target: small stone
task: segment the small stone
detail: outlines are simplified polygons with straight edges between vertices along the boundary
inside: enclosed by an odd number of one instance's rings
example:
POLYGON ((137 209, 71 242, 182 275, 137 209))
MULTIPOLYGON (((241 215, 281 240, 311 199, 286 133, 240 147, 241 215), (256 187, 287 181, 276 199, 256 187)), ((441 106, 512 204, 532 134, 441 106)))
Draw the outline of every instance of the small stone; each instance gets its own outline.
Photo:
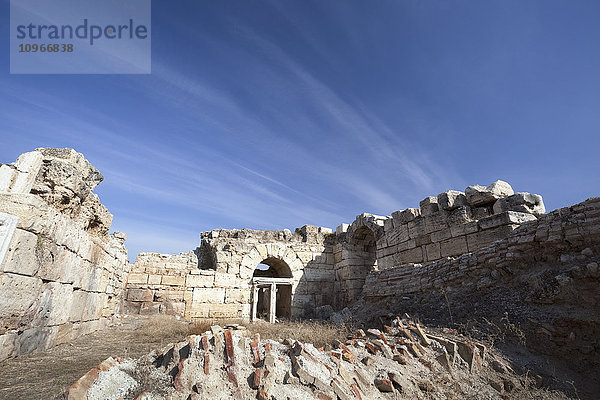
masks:
POLYGON ((375 379, 374 382, 376 388, 382 392, 392 392, 395 390, 391 381, 387 379, 375 379))
POLYGON ((506 372, 506 368, 504 366, 501 362, 497 360, 493 360, 491 363, 491 367, 497 372, 500 373, 504 373, 506 372))
POLYGON ((587 264, 586 268, 588 272, 592 275, 596 275, 598 272, 598 263, 594 262, 587 264))
POLYGON ((393 357, 393 361, 395 361, 403 365, 406 365, 407 363, 406 359, 403 356, 399 354, 395 354, 393 357))
POLYGON ((368 366, 372 365, 376 362, 374 358, 370 356, 365 356, 361 361, 363 364, 368 366))
POLYGON ((417 382, 417 385, 421 391, 426 392, 434 392, 435 390, 435 388, 432 382, 428 380, 422 380, 417 382))

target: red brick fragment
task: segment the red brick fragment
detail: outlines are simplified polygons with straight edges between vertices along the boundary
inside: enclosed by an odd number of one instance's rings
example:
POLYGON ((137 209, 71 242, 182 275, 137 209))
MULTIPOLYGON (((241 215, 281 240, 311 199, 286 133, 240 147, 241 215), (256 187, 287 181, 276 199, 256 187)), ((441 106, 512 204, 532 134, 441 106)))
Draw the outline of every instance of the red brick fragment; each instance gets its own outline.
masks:
POLYGON ((253 379, 253 387, 254 389, 258 389, 260 387, 261 375, 261 370, 257 368, 256 370, 255 368, 253 379))
POLYGON ((204 371, 205 375, 208 375, 209 373, 209 364, 210 356, 209 354, 205 354, 204 357, 204 371))

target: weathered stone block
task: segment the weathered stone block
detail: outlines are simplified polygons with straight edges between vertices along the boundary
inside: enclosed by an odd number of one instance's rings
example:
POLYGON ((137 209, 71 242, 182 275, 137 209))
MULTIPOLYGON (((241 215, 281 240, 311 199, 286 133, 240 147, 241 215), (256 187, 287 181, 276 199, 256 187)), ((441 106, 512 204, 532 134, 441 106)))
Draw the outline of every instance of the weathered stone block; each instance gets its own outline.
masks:
POLYGON ((8 273, 0 274, 0 294, 2 297, 0 304, 0 326, 12 329, 16 328, 16 325, 21 318, 34 303, 38 298, 42 285, 42 279, 8 273))
POLYGON ((468 252, 467 242, 466 237, 462 236, 463 237, 458 237, 449 239, 441 242, 440 245, 440 251, 441 257, 457 256, 468 252))
POLYGON ((131 284, 148 284, 148 274, 134 273, 132 273, 128 275, 127 283, 131 284))
POLYGON ((174 286, 179 286, 183 287, 185 284, 186 277, 184 276, 174 276, 164 275, 161 280, 161 284, 163 285, 174 286))
POLYGON ((225 303, 248 303, 250 300, 250 290, 246 289, 226 289, 225 298, 225 303))
POLYGON ((210 275, 188 275, 186 278, 186 287, 213 287, 215 279, 214 273, 210 275))
POLYGON ((441 250, 440 243, 433 243, 431 244, 430 244, 425 247, 426 261, 433 261, 437 260, 441 258, 441 250))
POLYGON ((465 193, 468 203, 472 206, 492 205, 498 199, 514 194, 512 187, 505 181, 499 180, 486 187, 478 185, 469 186, 465 189, 465 193))
POLYGON ((238 284, 236 276, 231 274, 225 273, 217 273, 219 272, 215 273, 215 280, 214 285, 217 287, 234 287, 239 286, 236 284, 238 284))
POLYGON ((473 207, 471 211, 473 220, 478 220, 489 217, 489 216, 493 215, 493 211, 491 206, 488 206, 484 207, 473 207))
POLYGON ((127 292, 127 300, 132 301, 145 301, 143 302, 153 301, 154 296, 152 291, 148 289, 128 289, 127 292))
POLYGON ((442 211, 437 212, 434 214, 423 217, 424 222, 425 226, 425 233, 430 233, 445 229, 448 227, 448 215, 446 211, 440 210, 442 211))
POLYGON ((542 197, 540 195, 521 192, 498 200, 494 203, 493 210, 496 214, 508 211, 513 211, 533 214, 534 215, 539 216, 545 213, 545 208, 542 197))
POLYGON ((513 232, 515 226, 509 225, 503 225, 498 227, 484 230, 471 234, 467 235, 467 241, 469 252, 472 252, 477 250, 488 246, 495 241, 504 239, 513 232))
POLYGON ((421 214, 422 216, 426 216, 431 215, 438 212, 439 210, 439 206, 437 202, 437 197, 429 196, 431 197, 427 197, 420 202, 420 206, 421 214))
POLYGON ((396 211, 392 213, 392 217, 394 220, 394 224, 396 227, 407 223, 414 220, 417 217, 421 215, 420 209, 410 208, 400 211, 396 211))
POLYGON ((0 270, 6 272, 14 272, 22 275, 33 276, 36 274, 40 266, 40 263, 36 253, 37 235, 20 229, 16 229, 2 264, 2 255, 0 249, 0 262, 1 266, 0 270))
POLYGON ((467 205, 466 195, 462 192, 453 190, 449 190, 438 195, 437 200, 438 198, 438 203, 441 209, 448 211, 452 211, 459 207, 467 205))
POLYGON ((511 211, 507 211, 480 220, 478 221, 479 227, 483 230, 497 227, 502 225, 513 224, 520 224, 524 222, 531 221, 535 221, 537 218, 531 214, 524 213, 511 211))
POLYGON ((213 304, 220 303, 224 303, 225 295, 225 288, 195 288, 193 296, 193 303, 209 303, 213 304))

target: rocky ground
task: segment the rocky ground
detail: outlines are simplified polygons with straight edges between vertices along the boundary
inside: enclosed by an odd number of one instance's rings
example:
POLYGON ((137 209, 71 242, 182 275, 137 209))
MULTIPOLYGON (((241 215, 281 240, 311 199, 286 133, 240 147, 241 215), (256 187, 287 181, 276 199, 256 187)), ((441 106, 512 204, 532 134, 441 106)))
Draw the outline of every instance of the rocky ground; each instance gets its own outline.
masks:
POLYGON ((138 359, 110 357, 91 370, 68 389, 64 397, 70 399, 275 399, 497 399, 567 399, 567 395, 542 388, 542 380, 540 376, 501 356, 498 351, 449 330, 431 331, 406 317, 394 317, 380 329, 358 330, 347 338, 319 348, 290 338, 279 341, 261 338, 243 326, 214 326, 202 334, 189 336, 183 341, 166 346, 138 359))

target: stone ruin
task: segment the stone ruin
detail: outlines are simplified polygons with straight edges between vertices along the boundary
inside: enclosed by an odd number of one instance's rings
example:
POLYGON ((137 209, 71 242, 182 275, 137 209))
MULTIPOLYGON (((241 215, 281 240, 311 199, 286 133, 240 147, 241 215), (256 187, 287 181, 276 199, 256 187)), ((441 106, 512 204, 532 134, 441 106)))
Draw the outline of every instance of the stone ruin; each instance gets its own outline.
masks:
POLYGON ((582 203, 546 214, 541 195, 514 192, 509 184, 499 180, 488 186, 470 185, 464 192, 452 190, 421 200, 420 207, 396 211, 389 216, 361 214, 350 224, 342 224, 335 229, 306 225, 293 231, 238 230, 218 229, 202 233, 200 247, 177 255, 142 253, 130 265, 124 243, 127 235, 119 232, 109 233, 112 217, 93 191, 104 177, 79 153, 73 150, 43 148, 21 155, 14 164, 0 164, 0 360, 63 343, 107 326, 124 314, 174 314, 191 321, 206 318, 278 321, 284 319, 324 318, 373 313, 373 305, 413 307, 425 316, 445 309, 450 298, 462 299, 454 315, 469 307, 469 300, 501 287, 518 294, 532 291, 527 301, 553 305, 552 312, 542 304, 532 311, 533 331, 545 330, 544 343, 551 343, 553 356, 566 357, 574 351, 580 352, 579 362, 597 371, 600 357, 598 343, 600 301, 598 297, 600 238, 600 198, 592 198, 582 203), (558 318, 553 311, 575 309, 571 323, 547 328, 558 318), (561 338, 575 333, 577 339, 563 343, 561 338), (543 285, 547 284, 554 288, 551 296, 543 285))

